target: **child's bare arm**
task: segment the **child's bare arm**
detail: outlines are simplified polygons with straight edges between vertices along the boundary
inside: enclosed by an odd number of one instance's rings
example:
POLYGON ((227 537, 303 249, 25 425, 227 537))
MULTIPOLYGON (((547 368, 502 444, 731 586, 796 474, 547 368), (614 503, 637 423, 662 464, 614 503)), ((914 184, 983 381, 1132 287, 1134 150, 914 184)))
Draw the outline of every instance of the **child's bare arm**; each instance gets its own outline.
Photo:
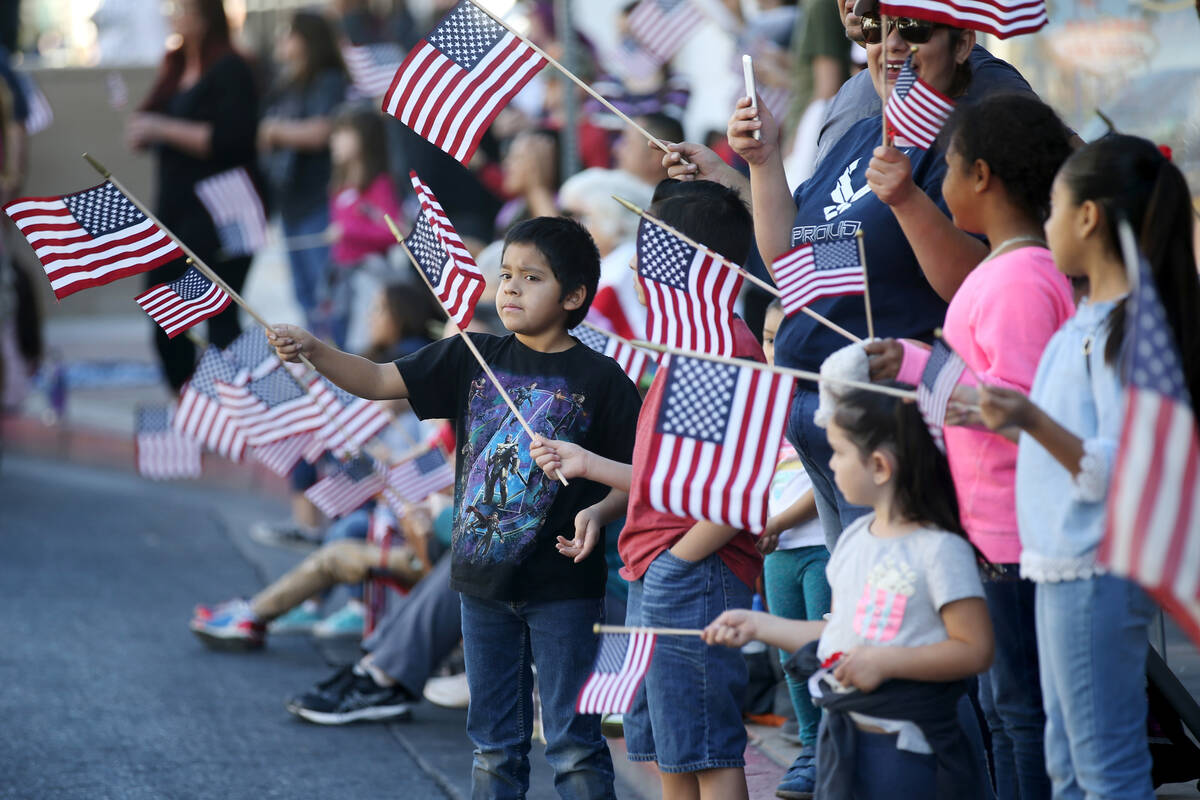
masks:
POLYGON ((530 453, 535 462, 550 476, 556 478, 556 472, 560 472, 566 479, 582 478, 604 484, 625 494, 630 490, 632 469, 631 465, 605 458, 574 443, 556 440, 546 440, 539 436, 534 439, 530 453))
POLYGON ((701 561, 717 551, 727 543, 738 533, 740 529, 705 521, 697 521, 670 550, 673 555, 685 560, 695 562, 701 561))
POLYGON ((847 653, 839 662, 833 674, 840 682, 870 692, 888 679, 904 679, 937 682, 955 681, 984 671, 990 667, 993 655, 993 632, 985 601, 981 598, 966 598, 946 604, 940 611, 949 638, 939 643, 915 647, 861 647, 847 653))
POLYGON ((378 364, 361 357, 349 354, 327 345, 302 328, 291 325, 276 325, 267 330, 267 339, 282 359, 298 363, 301 355, 307 357, 317 371, 344 390, 359 397, 372 400, 407 399, 408 389, 398 369, 391 363, 378 364))
POLYGON ((817 511, 814 492, 810 488, 786 509, 769 519, 762 534, 756 544, 757 549, 765 555, 773 552, 782 533, 817 517, 817 511))
POLYGON ((823 621, 790 620, 763 612, 743 609, 725 611, 704 629, 702 638, 707 644, 740 647, 752 640, 758 640, 792 653, 819 637, 827 623, 823 621))

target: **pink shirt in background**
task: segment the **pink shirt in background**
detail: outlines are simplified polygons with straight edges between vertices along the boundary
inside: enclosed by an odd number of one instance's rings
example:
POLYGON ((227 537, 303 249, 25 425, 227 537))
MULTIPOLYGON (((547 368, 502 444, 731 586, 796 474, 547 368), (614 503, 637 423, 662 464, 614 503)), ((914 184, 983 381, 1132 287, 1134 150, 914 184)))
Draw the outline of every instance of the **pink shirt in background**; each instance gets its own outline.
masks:
POLYGON ((388 175, 380 174, 362 194, 355 188, 346 188, 334 194, 331 203, 331 222, 340 229, 340 235, 331 247, 331 257, 335 265, 342 267, 354 265, 369 255, 376 253, 384 253, 396 242, 383 217, 388 214, 402 230, 406 227, 393 183, 388 175))
MULTIPOLYGON (((949 304, 944 329, 945 339, 985 382, 1029 392, 1040 357, 1053 333, 1075 312, 1069 280, 1057 270, 1050 251, 1041 247, 1022 247, 983 262, 969 274, 949 304)), ((1019 563, 1021 548, 1017 530, 1015 499, 1015 478, 1017 446, 1000 435, 962 427, 947 426, 944 432, 948 458, 956 488, 963 524, 975 545, 992 563, 1019 563)), ((928 360, 928 350, 904 341, 905 356, 897 380, 916 385, 928 360)), ((961 382, 975 384, 973 376, 966 370, 961 382)))

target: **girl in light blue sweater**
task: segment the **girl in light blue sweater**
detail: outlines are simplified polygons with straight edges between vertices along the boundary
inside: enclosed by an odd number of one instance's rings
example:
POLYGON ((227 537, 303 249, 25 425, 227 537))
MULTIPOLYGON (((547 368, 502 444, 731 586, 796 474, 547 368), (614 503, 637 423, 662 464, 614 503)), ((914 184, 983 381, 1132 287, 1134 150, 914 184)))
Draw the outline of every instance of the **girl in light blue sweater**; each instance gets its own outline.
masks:
POLYGON ((1123 417, 1123 388, 1119 360, 1126 329, 1126 298, 1130 289, 1117 237, 1118 220, 1126 220, 1138 234, 1180 355, 1190 395, 1200 398, 1200 327, 1194 319, 1200 300, 1192 235, 1193 215, 1187 183, 1180 172, 1151 141, 1111 134, 1076 151, 1062 167, 1052 188, 1052 212, 1044 228, 1058 268, 1068 275, 1088 278, 1088 297, 1050 341, 1040 361, 1030 396, 1006 389, 986 387, 981 390, 982 420, 995 431, 1020 433, 1016 492, 1022 576, 1037 582, 1036 623, 1046 727, 1046 762, 1055 798, 1152 798, 1151 763, 1146 736, 1147 705, 1143 674, 1154 603, 1136 584, 1105 572, 1095 557, 1105 530, 1105 505, 1123 417))

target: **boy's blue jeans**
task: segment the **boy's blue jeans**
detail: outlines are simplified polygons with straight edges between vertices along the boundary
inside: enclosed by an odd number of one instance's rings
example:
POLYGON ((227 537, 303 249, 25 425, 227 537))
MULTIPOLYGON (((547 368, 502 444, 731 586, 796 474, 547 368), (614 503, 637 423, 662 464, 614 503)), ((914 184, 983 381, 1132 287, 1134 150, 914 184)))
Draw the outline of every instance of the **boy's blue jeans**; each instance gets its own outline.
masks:
POLYGON ((1036 585, 1036 621, 1043 699, 1047 721, 1045 736, 1046 765, 1056 800, 1119 798, 1126 800, 1149 800, 1154 797, 1146 728, 1148 708, 1145 679, 1149 624, 1156 606, 1143 590, 1124 578, 1105 576, 1036 585))
POLYGON ((815 425, 813 416, 819 404, 819 394, 814 391, 797 390, 791 406, 786 434, 788 440, 796 450, 812 482, 818 515, 824 531, 828 550, 832 553, 842 532, 849 523, 871 510, 867 507, 850 504, 836 487, 829 462, 832 455, 825 430, 815 425))
POLYGON ((508 602, 461 595, 463 641, 470 698, 466 731, 475 745, 472 778, 473 798, 523 798, 529 789, 529 754, 533 716, 533 663, 537 664, 543 728, 547 741, 546 757, 555 773, 555 788, 561 798, 614 798, 612 761, 600 728, 600 716, 574 713, 579 691, 593 666, 599 643, 592 626, 602 621, 603 600, 599 598, 535 602, 508 602))

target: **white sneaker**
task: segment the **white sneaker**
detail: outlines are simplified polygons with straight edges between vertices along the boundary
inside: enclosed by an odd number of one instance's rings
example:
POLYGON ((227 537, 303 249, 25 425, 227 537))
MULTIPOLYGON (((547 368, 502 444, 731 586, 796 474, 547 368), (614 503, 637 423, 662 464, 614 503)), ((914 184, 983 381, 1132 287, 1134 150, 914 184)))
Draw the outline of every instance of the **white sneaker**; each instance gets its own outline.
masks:
POLYGON ((451 676, 430 678, 426 682, 423 694, 426 700, 435 705, 448 708, 467 708, 469 704, 469 691, 466 673, 451 676))

